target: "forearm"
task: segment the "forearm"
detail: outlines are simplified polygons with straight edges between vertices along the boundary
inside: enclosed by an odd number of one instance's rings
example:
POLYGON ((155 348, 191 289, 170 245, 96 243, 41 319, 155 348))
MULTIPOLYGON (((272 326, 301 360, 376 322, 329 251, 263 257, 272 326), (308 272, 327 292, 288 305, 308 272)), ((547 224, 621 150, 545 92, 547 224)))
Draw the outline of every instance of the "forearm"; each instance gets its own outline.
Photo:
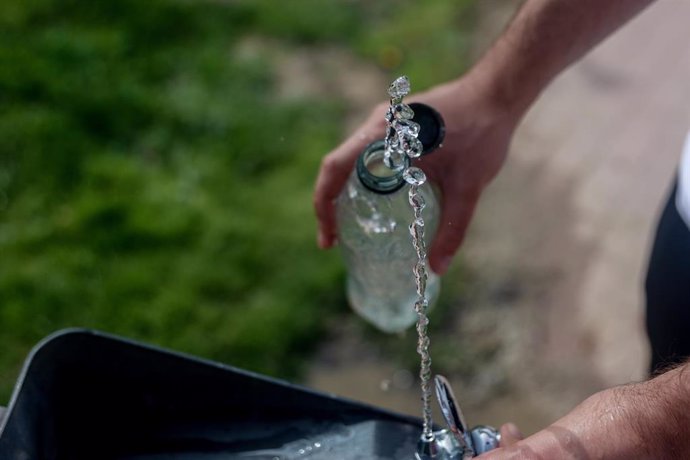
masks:
POLYGON ((502 106, 523 113, 553 78, 655 0, 527 0, 523 5, 502 35, 470 72, 480 89, 487 92, 502 106))
POLYGON ((512 440, 502 448, 480 457, 487 460, 525 459, 529 458, 574 460, 578 459, 635 460, 673 460, 690 458, 690 381, 690 365, 686 364, 649 381, 617 387, 594 394, 558 421, 526 439, 516 442, 512 440))
POLYGON ((551 439, 553 451, 556 459, 565 452, 571 453, 573 458, 578 458, 578 448, 590 458, 669 460, 690 458, 690 370, 690 365, 685 364, 649 381, 616 387, 593 396, 583 403, 584 408, 574 418, 570 414, 544 431, 551 439), (569 434, 577 443, 566 442, 569 434))
POLYGON ((636 402, 631 421, 632 427, 641 441, 646 445, 645 451, 649 454, 647 458, 660 459, 682 459, 690 458, 690 386, 690 362, 667 372, 649 381, 627 387, 620 387, 622 398, 627 391, 636 402))

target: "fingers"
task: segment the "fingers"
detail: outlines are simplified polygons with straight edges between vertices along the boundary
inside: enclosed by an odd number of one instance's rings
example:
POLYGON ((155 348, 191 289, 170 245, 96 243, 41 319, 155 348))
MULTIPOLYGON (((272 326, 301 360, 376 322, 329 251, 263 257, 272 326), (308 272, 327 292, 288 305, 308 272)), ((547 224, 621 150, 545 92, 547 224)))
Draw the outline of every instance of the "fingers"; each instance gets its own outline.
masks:
POLYGON ((501 444, 499 448, 481 455, 476 459, 487 460, 549 460, 565 457, 559 456, 545 456, 540 453, 538 448, 536 449, 528 443, 530 441, 524 441, 522 435, 517 427, 513 423, 509 423, 502 426, 500 430, 501 436, 501 444))
POLYGON ((337 197, 338 192, 343 185, 347 177, 345 168, 339 164, 337 158, 332 153, 325 157, 322 162, 316 182, 314 197, 314 206, 318 222, 318 230, 317 241, 320 248, 324 249, 332 246, 335 239, 335 212, 333 200, 337 197))
POLYGON ((430 266, 435 273, 444 274, 447 270, 455 253, 464 239, 465 233, 474 212, 479 195, 479 191, 465 191, 459 194, 451 193, 446 194, 444 198, 443 210, 437 231, 429 253, 430 266))
POLYGON ((383 138, 385 131, 384 115, 388 105, 379 103, 361 129, 323 159, 314 190, 314 206, 318 223, 317 243, 320 248, 324 249, 334 246, 337 234, 336 230, 335 201, 349 177, 357 157, 367 145, 377 139, 383 138))
POLYGON ((500 427, 500 433, 501 439, 500 444, 500 448, 482 455, 478 458, 489 460, 514 460, 532 458, 536 458, 528 456, 529 452, 529 448, 521 448, 516 444, 524 438, 524 437, 516 425, 512 423, 507 423, 500 427))
POLYGON ((331 247, 335 243, 336 235, 335 201, 352 171, 355 161, 359 153, 373 140, 373 136, 361 134, 352 137, 342 144, 335 150, 324 157, 316 182, 314 194, 314 206, 318 222, 318 246, 323 249, 331 247))
POLYGON ((500 427, 501 442, 500 443, 501 447, 508 447, 513 445, 524 438, 523 434, 520 431, 516 425, 512 423, 507 423, 500 427))

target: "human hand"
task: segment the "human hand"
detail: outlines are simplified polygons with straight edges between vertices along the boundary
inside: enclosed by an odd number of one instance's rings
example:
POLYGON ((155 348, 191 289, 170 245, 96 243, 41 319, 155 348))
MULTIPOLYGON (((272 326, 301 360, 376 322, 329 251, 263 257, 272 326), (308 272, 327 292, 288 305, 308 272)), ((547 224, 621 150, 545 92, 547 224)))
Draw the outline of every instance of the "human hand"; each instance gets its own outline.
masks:
POLYGON ((688 377, 684 375, 682 367, 647 382, 616 387, 594 394, 565 416, 550 426, 523 440, 513 424, 505 425, 501 428, 501 447, 478 457, 478 460, 592 460, 596 459, 617 460, 632 459, 641 460, 652 459, 656 460, 690 458, 690 438, 688 434, 688 404, 690 397, 688 377))
POLYGON ((564 417, 548 427, 525 439, 521 439, 520 433, 504 425, 501 429, 501 447, 477 458, 483 460, 549 460, 553 459, 566 460, 652 458, 639 455, 640 441, 630 429, 630 420, 627 411, 610 390, 596 394, 589 398, 564 417))
MULTIPOLYGON (((409 97, 409 102, 422 102, 436 109, 446 121, 446 135, 443 144, 435 152, 415 160, 415 165, 422 168, 431 181, 438 186, 442 195, 442 208, 440 225, 429 253, 430 267, 437 273, 443 274, 462 241, 480 195, 484 188, 497 173, 504 161, 512 134, 522 114, 494 102, 489 91, 485 91, 480 78, 469 75, 458 80, 409 97)), ((319 225, 318 243, 321 248, 330 248, 336 242, 336 223, 334 202, 351 173, 357 156, 372 141, 383 138, 385 131, 384 115, 389 104, 383 103, 375 108, 366 122, 349 138, 324 158, 315 186, 314 203, 319 225)))

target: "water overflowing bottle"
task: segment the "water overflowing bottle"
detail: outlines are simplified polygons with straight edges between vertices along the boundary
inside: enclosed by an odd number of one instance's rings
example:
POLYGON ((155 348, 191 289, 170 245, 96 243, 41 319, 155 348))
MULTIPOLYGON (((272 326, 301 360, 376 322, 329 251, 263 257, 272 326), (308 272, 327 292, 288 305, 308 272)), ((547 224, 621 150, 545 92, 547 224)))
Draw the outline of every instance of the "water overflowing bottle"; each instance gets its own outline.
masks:
MULTIPOLYGON (((417 316, 414 305, 417 295, 412 269, 417 259, 408 228, 412 216, 408 196, 409 186, 403 178, 403 172, 409 165, 410 159, 404 156, 398 160, 406 163, 401 168, 390 169, 385 162, 385 141, 381 140, 369 145, 358 157, 353 173, 336 202, 336 212, 338 227, 338 239, 348 272, 346 292, 350 305, 358 314, 381 330, 390 333, 402 331, 416 322, 417 316)), ((419 136, 425 155, 440 145, 444 135, 444 124, 439 114, 429 106, 413 102, 409 107, 414 111, 413 121, 420 125, 419 136)), ((429 246, 438 226, 440 211, 438 198, 429 184, 424 184, 419 190, 426 204, 422 212, 425 224, 425 241, 429 246)), ((440 291, 440 278, 430 270, 426 288, 430 306, 437 299, 440 291)))

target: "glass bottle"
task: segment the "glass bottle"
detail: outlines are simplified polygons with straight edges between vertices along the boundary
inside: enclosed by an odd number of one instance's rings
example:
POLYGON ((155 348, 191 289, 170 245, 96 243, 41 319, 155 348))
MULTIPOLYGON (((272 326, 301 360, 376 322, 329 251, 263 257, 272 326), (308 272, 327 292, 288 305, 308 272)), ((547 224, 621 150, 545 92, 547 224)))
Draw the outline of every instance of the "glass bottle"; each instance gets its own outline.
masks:
MULTIPOLYGON (((359 156, 354 170, 336 203, 336 213, 338 225, 338 239, 348 272, 346 292, 351 307, 361 316, 383 331, 391 333, 402 331, 416 322, 417 314, 414 309, 414 303, 417 298, 413 267, 417 260, 408 229, 413 217, 408 198, 409 186, 402 177, 403 168, 399 171, 390 170, 384 163, 384 140, 371 143, 359 156)), ((438 226, 440 209, 438 198, 428 183, 419 188, 427 204, 422 213, 425 222, 425 238, 428 248, 438 226)), ((437 300, 440 290, 440 277, 428 270, 427 295, 430 307, 437 300)))

